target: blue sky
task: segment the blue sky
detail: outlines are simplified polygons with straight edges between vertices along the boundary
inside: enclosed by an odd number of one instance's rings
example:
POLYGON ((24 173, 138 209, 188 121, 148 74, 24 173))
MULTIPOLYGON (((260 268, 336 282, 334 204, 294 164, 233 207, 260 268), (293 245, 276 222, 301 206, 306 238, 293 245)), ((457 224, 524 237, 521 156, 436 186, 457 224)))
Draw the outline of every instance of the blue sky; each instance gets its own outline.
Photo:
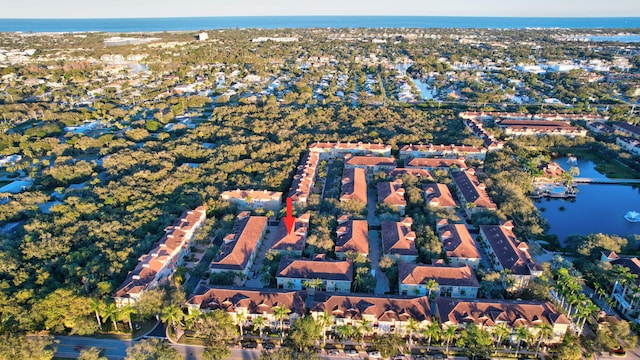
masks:
POLYGON ((447 0, 262 0, 28 0, 3 3, 0 18, 90 18, 219 16, 312 15, 404 15, 427 16, 490 16, 555 17, 640 17, 640 0, 447 0))

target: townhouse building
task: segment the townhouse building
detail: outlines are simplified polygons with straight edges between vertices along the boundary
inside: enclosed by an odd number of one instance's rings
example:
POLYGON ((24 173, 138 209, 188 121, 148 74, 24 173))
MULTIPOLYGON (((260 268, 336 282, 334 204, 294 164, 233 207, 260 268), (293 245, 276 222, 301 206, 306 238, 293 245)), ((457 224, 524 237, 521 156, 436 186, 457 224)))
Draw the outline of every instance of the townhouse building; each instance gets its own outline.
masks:
POLYGON ((340 216, 337 221, 337 225, 336 234, 337 232, 336 245, 334 251, 336 255, 339 259, 345 259, 348 252, 351 252, 368 256, 369 252, 368 233, 368 224, 367 220, 352 220, 345 216, 340 216))
POLYGON ((398 288, 401 295, 408 295, 423 296, 427 295, 436 296, 462 298, 476 298, 480 286, 474 271, 469 265, 465 264, 461 266, 447 266, 443 264, 432 265, 412 264, 401 260, 398 265, 398 288), (437 288, 433 289, 429 289, 429 280, 434 280, 437 284, 437 288))
POLYGON ((307 213, 295 218, 293 227, 290 233, 288 232, 283 219, 280 222, 275 232, 272 244, 268 251, 274 252, 293 257, 300 257, 304 250, 306 243, 307 236, 309 228, 310 215, 307 213))
POLYGON ((342 183, 340 198, 339 198, 341 202, 352 201, 357 201, 363 204, 367 205, 367 182, 365 172, 365 170, 358 168, 345 168, 343 172, 342 183))
POLYGON ((481 183, 478 179, 475 173, 475 169, 470 169, 466 171, 453 172, 450 174, 454 181, 454 184, 463 207, 468 216, 480 211, 489 210, 491 211, 499 209, 497 206, 492 200, 487 193, 485 184, 481 183))
POLYGON ((313 260, 296 260, 283 257, 280 262, 276 274, 276 279, 278 288, 300 290, 306 287, 307 282, 311 280, 320 280, 323 284, 319 287, 328 292, 350 292, 353 279, 353 264, 351 260, 335 261, 313 260))
POLYGON ((446 172, 468 169, 464 158, 451 159, 441 158, 413 158, 411 159, 405 159, 405 167, 409 168, 426 170, 430 171, 439 170, 448 171, 446 172))
POLYGON ((570 323, 565 315, 556 311, 552 304, 548 302, 536 301, 501 300, 479 299, 470 300, 446 298, 436 298, 435 303, 435 313, 438 320, 443 327, 457 327, 462 328, 472 323, 491 332, 499 324, 503 324, 514 332, 519 326, 523 326, 535 336, 539 330, 539 326, 544 323, 550 325, 553 329, 551 337, 545 342, 550 343, 560 343, 568 330, 570 323))
POLYGON ((255 190, 251 189, 247 190, 236 189, 236 190, 225 191, 221 193, 221 198, 237 205, 240 210, 258 209, 259 208, 275 211, 279 211, 282 206, 282 193, 278 192, 263 190, 255 190))
POLYGON ((398 332, 403 334, 409 319, 414 319, 421 328, 431 324, 431 310, 428 297, 401 298, 397 297, 337 295, 326 293, 316 293, 314 299, 315 306, 310 310, 312 318, 317 319, 327 313, 334 318, 333 326, 348 325, 357 325, 363 322, 370 324, 373 333, 380 334, 398 332))
POLYGON ((278 328, 280 320, 276 317, 274 308, 283 307, 291 311, 283 321, 283 325, 287 327, 297 318, 304 316, 306 312, 304 293, 296 291, 287 291, 272 289, 251 290, 242 288, 214 288, 200 287, 195 294, 187 300, 186 306, 189 313, 196 311, 206 313, 217 309, 221 309, 229 314, 236 324, 240 322, 246 327, 251 324, 252 320, 258 317, 263 317, 267 325, 274 329, 278 328))
POLYGON ((398 222, 386 221, 381 222, 381 237, 383 250, 383 254, 402 260, 410 262, 415 262, 418 256, 418 251, 415 244, 416 234, 410 229, 414 221, 409 217, 405 217, 404 219, 398 222))
POLYGON ((238 277, 240 281, 247 277, 255 259, 257 250, 260 246, 264 237, 267 226, 267 217, 261 216, 250 216, 250 212, 243 212, 238 215, 231 234, 224 237, 223 241, 218 253, 214 258, 209 267, 211 273, 228 272, 232 272, 243 276, 238 277))
POLYGON ((171 278, 177 266, 181 265, 185 256, 190 253, 190 245, 194 234, 204 223, 206 219, 206 206, 200 206, 195 209, 186 211, 175 221, 173 225, 166 228, 164 236, 159 240, 150 252, 140 257, 137 266, 127 274, 126 278, 113 295, 116 305, 119 307, 135 303, 142 295, 144 291, 155 287, 164 280, 171 278))
POLYGON ((378 204, 383 204, 388 206, 393 209, 399 213, 403 216, 405 214, 405 210, 407 203, 405 199, 405 192, 403 186, 403 182, 401 179, 397 179, 391 182, 380 182, 377 184, 378 204))
POLYGON ((439 219, 436 224, 436 231, 443 246, 444 253, 449 261, 452 265, 460 266, 466 264, 477 270, 481 260, 481 256, 476 242, 469 232, 465 224, 454 224, 450 223, 445 219, 439 219))
POLYGON ((456 208, 457 205, 447 185, 438 183, 424 184, 425 200, 426 204, 433 207, 444 208, 456 208))
POLYGON ((527 285, 530 280, 543 274, 541 267, 537 264, 528 252, 528 245, 524 242, 518 240, 513 232, 513 224, 510 220, 500 225, 480 225, 480 234, 482 238, 488 244, 487 249, 490 259, 498 271, 506 270, 507 276, 511 282, 508 290, 515 290, 520 289, 527 285))
POLYGON ((399 155, 400 159, 415 158, 429 158, 433 157, 452 158, 464 158, 468 160, 474 159, 479 160, 484 160, 488 149, 465 145, 446 145, 442 144, 436 145, 432 144, 422 145, 423 144, 417 145, 409 144, 400 148, 399 155))
POLYGON ((385 157, 389 157, 391 154, 391 146, 383 144, 375 144, 358 142, 354 143, 348 142, 316 142, 309 145, 308 149, 310 153, 315 153, 319 155, 321 159, 334 159, 343 158, 345 155, 350 154, 362 156, 367 155, 372 155, 385 157))

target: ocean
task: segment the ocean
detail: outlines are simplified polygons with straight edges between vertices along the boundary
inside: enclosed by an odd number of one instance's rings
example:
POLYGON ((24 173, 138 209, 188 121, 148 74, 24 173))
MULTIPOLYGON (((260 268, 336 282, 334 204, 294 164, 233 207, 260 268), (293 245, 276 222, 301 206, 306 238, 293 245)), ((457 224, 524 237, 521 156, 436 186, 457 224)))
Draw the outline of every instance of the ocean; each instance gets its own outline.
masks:
POLYGON ((100 19, 0 19, 0 32, 143 32, 184 31, 245 28, 275 29, 280 28, 471 28, 506 29, 543 28, 592 29, 623 29, 640 28, 640 18, 550 18, 528 17, 484 17, 410 16, 263 16, 251 17, 201 17, 100 19))

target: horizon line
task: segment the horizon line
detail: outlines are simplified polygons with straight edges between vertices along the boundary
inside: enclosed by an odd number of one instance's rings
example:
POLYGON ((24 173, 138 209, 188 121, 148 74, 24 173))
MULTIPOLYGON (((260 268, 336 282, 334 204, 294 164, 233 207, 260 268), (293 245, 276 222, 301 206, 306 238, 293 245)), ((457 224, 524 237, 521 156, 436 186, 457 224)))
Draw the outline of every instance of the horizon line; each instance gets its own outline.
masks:
MULTIPOLYGON (((174 19, 197 18, 267 18, 298 17, 382 17, 397 17, 418 18, 422 17, 427 18, 501 18, 506 19, 510 18, 519 19, 626 19, 640 19, 640 15, 634 15, 630 16, 626 15, 602 16, 561 16, 563 15, 539 16, 505 15, 497 15, 493 16, 487 15, 386 15, 376 14, 372 15, 358 14, 344 14, 340 15, 332 14, 310 15, 289 15, 221 15, 199 16, 147 16, 125 17, 6 17, 8 18, 0 17, 0 20, 116 20, 139 19, 174 19)), ((640 26, 636 26, 633 28, 640 28, 640 26)))

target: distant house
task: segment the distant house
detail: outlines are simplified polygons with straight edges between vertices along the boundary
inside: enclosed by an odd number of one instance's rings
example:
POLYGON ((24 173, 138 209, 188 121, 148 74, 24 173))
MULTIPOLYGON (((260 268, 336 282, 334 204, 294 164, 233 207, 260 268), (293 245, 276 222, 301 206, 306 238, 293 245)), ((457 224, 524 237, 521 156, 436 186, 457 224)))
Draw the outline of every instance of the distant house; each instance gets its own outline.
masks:
POLYGON ((620 146, 623 149, 631 153, 636 155, 640 155, 640 139, 638 139, 630 137, 617 137, 616 140, 616 144, 620 146))
POLYGON ((276 279, 278 288, 300 290, 306 287, 306 281, 319 279, 322 283, 320 288, 330 292, 350 292, 353 279, 353 264, 351 260, 337 261, 311 260, 294 260, 284 257, 281 260, 276 273, 276 279))
POLYGON ((366 144, 361 142, 355 143, 345 142, 317 142, 310 145, 308 148, 310 152, 319 154, 321 159, 334 158, 332 159, 343 158, 346 154, 361 155, 373 155, 387 157, 391 155, 391 146, 383 144, 366 144))
POLYGON ((241 210, 256 209, 261 208, 274 211, 279 211, 282 205, 282 193, 278 192, 263 190, 255 190, 251 189, 247 190, 243 190, 237 189, 238 190, 224 191, 221 195, 222 199, 238 205, 241 210))
POLYGON ((388 255, 403 260, 411 262, 415 262, 418 256, 418 252, 415 244, 416 234, 410 229, 413 221, 410 217, 405 217, 401 222, 395 222, 385 221, 381 223, 381 234, 383 250, 384 255, 388 255))
POLYGON ((528 245, 524 242, 519 241, 513 232, 513 224, 510 220, 500 225, 480 225, 480 235, 489 245, 487 249, 491 260, 498 271, 506 270, 508 278, 510 278, 512 283, 509 289, 514 290, 520 289, 527 285, 530 280, 543 274, 542 269, 534 260, 528 252, 528 245))
POLYGON ((640 126, 632 125, 627 123, 621 122, 616 122, 612 123, 612 125, 615 130, 620 132, 626 135, 631 137, 640 138, 640 126))
POLYGON ((611 294, 611 298, 622 313, 630 317, 635 317, 637 322, 640 317, 638 313, 640 306, 633 288, 640 286, 640 258, 630 256, 626 257, 622 257, 614 252, 603 252, 601 259, 601 261, 607 262, 614 266, 619 266, 627 269, 629 273, 635 276, 635 279, 626 284, 616 281, 614 284, 611 294))
POLYGON ((334 252, 339 259, 343 259, 346 258, 346 253, 351 252, 368 256, 369 252, 368 235, 368 224, 366 220, 351 220, 344 216, 338 218, 336 246, 334 252))
POLYGON ((427 205, 434 207, 445 208, 453 208, 458 207, 447 185, 443 184, 435 183, 431 183, 424 186, 425 192, 425 197, 427 205))
POLYGON ((486 191, 486 185, 480 182, 476 177, 474 168, 467 171, 454 172, 450 174, 454 181, 459 197, 468 216, 476 212, 483 210, 497 210, 497 206, 488 195, 486 191))
POLYGON ((433 158, 414 158, 405 160, 405 167, 410 168, 426 170, 432 171, 435 170, 443 170, 448 172, 452 170, 462 170, 467 168, 464 158, 455 159, 433 158))
POLYGON ((435 280, 439 287, 430 294, 438 296, 461 298, 476 298, 480 285, 472 268, 466 264, 459 266, 429 265, 417 265, 401 261, 398 265, 398 288, 401 295, 413 295, 420 296, 429 295, 429 290, 427 284, 430 279, 435 280))
POLYGON ((195 295, 189 298, 186 304, 189 314, 197 311, 204 313, 219 309, 228 313, 235 322, 241 318, 237 315, 243 314, 243 326, 250 325, 252 320, 259 317, 264 318, 266 325, 274 329, 279 327, 280 323, 274 312, 276 307, 283 307, 290 310, 287 318, 283 321, 283 325, 288 326, 294 320, 303 316, 306 312, 305 301, 300 292, 271 289, 250 290, 242 288, 238 289, 232 288, 212 288, 200 287, 195 295))
POLYGON ((267 217, 261 216, 250 216, 250 212, 243 212, 238 215, 232 232, 225 237, 221 246, 219 252, 211 263, 209 268, 212 273, 227 272, 232 272, 247 276, 255 259, 257 250, 260 246, 266 231, 267 217))
POLYGON ((488 149, 475 147, 467 145, 442 145, 444 144, 436 145, 431 144, 425 145, 410 145, 412 144, 403 146, 400 150, 400 159, 415 158, 429 158, 433 157, 456 158, 464 158, 468 160, 473 159, 484 160, 488 149))
POLYGON ((378 199, 378 203, 381 204, 387 205, 393 209, 400 213, 400 215, 404 215, 407 203, 404 196, 405 192, 402 186, 403 184, 402 180, 397 179, 392 182, 379 182, 377 185, 378 199))
POLYGON ((551 303, 538 301, 498 300, 481 299, 467 300, 444 298, 437 298, 435 302, 435 313, 438 320, 443 327, 458 327, 463 328, 469 324, 474 324, 483 329, 490 331, 499 324, 504 324, 513 332, 519 327, 524 327, 537 339, 538 326, 543 323, 551 325, 553 334, 548 342, 553 343, 560 343, 568 330, 570 323, 565 315, 556 311, 551 303))
POLYGON ((133 270, 129 272, 125 280, 114 294, 115 303, 119 307, 134 303, 140 299, 144 291, 155 287, 164 280, 172 276, 177 266, 181 265, 184 258, 190 251, 190 244, 194 234, 203 224, 206 219, 206 206, 201 206, 193 210, 185 211, 175 223, 165 229, 165 234, 148 254, 141 256, 138 264, 133 270))
POLYGON ((357 201, 363 204, 367 205, 367 185, 365 171, 360 168, 345 168, 343 172, 342 183, 342 188, 340 198, 340 202, 351 201, 357 201))
POLYGON ((571 125, 567 122, 563 121, 535 120, 501 120, 496 122, 499 127, 503 129, 506 135, 519 136, 531 135, 535 136, 548 135, 561 135, 574 137, 577 136, 586 136, 588 132, 584 129, 581 129, 571 125))
POLYGON ((451 224, 445 219, 441 219, 437 221, 436 228, 439 238, 443 245, 444 252, 451 264, 456 265, 461 265, 466 264, 477 270, 480 263, 481 257, 476 241, 472 237, 465 224, 451 224))
POLYGON ((273 243, 269 250, 271 252, 276 252, 292 256, 301 256, 304 250, 309 226, 310 214, 303 214, 295 219, 293 227, 290 233, 287 230, 283 219, 281 220, 275 233, 273 243))

